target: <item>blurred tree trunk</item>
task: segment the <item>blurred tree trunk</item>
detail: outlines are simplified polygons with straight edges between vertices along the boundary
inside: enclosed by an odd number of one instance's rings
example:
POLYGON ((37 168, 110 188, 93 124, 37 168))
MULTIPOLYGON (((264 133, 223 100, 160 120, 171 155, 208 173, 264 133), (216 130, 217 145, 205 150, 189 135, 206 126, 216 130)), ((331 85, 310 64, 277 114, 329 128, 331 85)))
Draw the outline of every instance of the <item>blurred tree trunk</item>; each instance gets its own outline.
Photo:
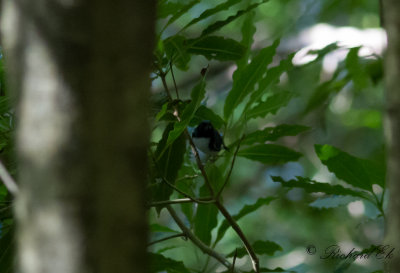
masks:
POLYGON ((388 37, 388 46, 385 59, 386 106, 387 104, 386 113, 385 131, 387 142, 387 146, 388 156, 387 160, 388 164, 388 177, 387 181, 390 192, 390 197, 387 221, 387 226, 386 243, 395 248, 395 254, 392 258, 388 260, 388 266, 389 272, 398 272, 400 265, 400 180, 400 81, 400 15, 400 1, 396 0, 384 0, 383 5, 384 25, 386 29, 388 37))
POLYGON ((145 183, 147 176, 147 149, 149 138, 149 127, 147 123, 148 106, 149 78, 153 44, 155 13, 155 1, 127 0, 98 0, 94 1, 52 0, 23 1, 19 0, 3 0, 1 23, 5 55, 8 68, 10 85, 18 100, 17 109, 18 119, 17 142, 20 191, 17 197, 16 206, 18 253, 18 271, 26 273, 147 272, 146 248, 145 183))

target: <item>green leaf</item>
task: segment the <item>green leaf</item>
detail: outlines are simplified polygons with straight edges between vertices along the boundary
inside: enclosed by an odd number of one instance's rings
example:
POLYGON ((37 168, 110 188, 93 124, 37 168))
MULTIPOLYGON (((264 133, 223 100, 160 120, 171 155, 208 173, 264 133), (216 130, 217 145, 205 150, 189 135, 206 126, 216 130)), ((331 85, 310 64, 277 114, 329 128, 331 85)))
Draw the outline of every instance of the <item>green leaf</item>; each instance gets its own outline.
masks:
MULTIPOLYGON (((265 198, 259 198, 255 203, 250 205, 246 205, 240 210, 238 214, 232 216, 235 221, 239 220, 243 217, 255 211, 264 205, 267 205, 274 200, 278 198, 274 197, 267 197, 265 198)), ((217 234, 216 243, 221 240, 226 232, 230 226, 228 221, 224 220, 218 230, 217 234)))
POLYGON ((151 232, 166 232, 179 233, 179 232, 169 228, 169 227, 164 226, 157 224, 151 224, 150 227, 151 232))
POLYGON ((191 58, 191 55, 187 53, 187 41, 185 37, 177 35, 170 37, 165 40, 164 43, 165 52, 168 59, 173 62, 174 65, 181 70, 186 71, 188 68, 188 64, 191 58))
POLYGON ((240 43, 247 49, 242 59, 237 62, 238 71, 239 70, 244 66, 248 64, 248 62, 251 50, 251 47, 253 43, 253 37, 256 31, 256 27, 254 25, 254 21, 255 13, 256 12, 252 11, 247 14, 245 18, 241 29, 242 39, 240 43))
MULTIPOLYGON (((260 267, 260 272, 283 272, 294 273, 298 273, 295 271, 291 271, 285 270, 280 267, 274 268, 276 269, 271 269, 263 267, 261 269, 260 267)), ((245 273, 254 273, 254 271, 245 271, 247 272, 242 272, 245 273)), ((231 273, 231 270, 226 271, 222 272, 223 273, 231 273)))
POLYGON ((235 20, 241 16, 254 9, 260 5, 261 4, 268 2, 270 0, 262 0, 262 1, 258 3, 254 3, 244 10, 242 10, 238 11, 235 15, 230 16, 224 20, 215 22, 209 26, 202 32, 201 37, 208 35, 216 31, 235 20))
MULTIPOLYGON (((169 123, 164 131, 162 138, 158 144, 155 153, 155 157, 157 161, 157 177, 165 178, 170 183, 174 184, 179 170, 182 165, 184 156, 186 149, 186 139, 183 133, 175 139, 171 145, 167 146, 167 140, 169 136, 173 129, 174 123, 169 123)), ((168 200, 173 190, 166 183, 162 182, 155 187, 153 194, 153 201, 163 201, 168 200)))
POLYGON ((268 64, 271 63, 276 49, 279 44, 279 40, 277 40, 269 47, 262 49, 256 57, 252 60, 250 64, 235 72, 233 78, 233 86, 226 99, 224 107, 224 116, 226 121, 240 102, 241 103, 247 95, 254 91, 254 88, 256 84, 262 77, 266 72, 268 64))
POLYGON ((192 25, 209 17, 221 11, 225 11, 229 9, 232 6, 242 1, 240 0, 229 0, 225 2, 218 5, 213 8, 206 10, 202 13, 201 12, 200 16, 194 19, 187 24, 181 31, 182 31, 186 29, 192 25))
POLYGON ((149 252, 150 260, 150 266, 151 272, 155 273, 159 272, 176 273, 190 273, 190 271, 185 267, 183 262, 181 261, 177 261, 166 257, 160 254, 150 253, 149 252))
POLYGON ((201 2, 199 1, 201 0, 192 0, 194 1, 190 1, 187 5, 179 6, 175 6, 179 8, 179 10, 176 10, 172 13, 173 15, 165 25, 161 32, 162 33, 167 27, 178 19, 183 15, 187 13, 188 9, 189 10, 195 5, 201 2))
POLYGON ((328 98, 333 94, 337 93, 344 88, 345 85, 349 82, 350 78, 347 74, 346 76, 341 79, 338 79, 335 77, 328 81, 320 84, 315 90, 311 96, 307 104, 306 108, 304 112, 306 114, 318 107, 322 105, 326 105, 327 103, 328 98))
POLYGON ((346 65, 347 70, 348 69, 349 73, 351 76, 355 86, 360 89, 363 89, 367 87, 369 82, 369 78, 367 73, 365 69, 361 64, 358 55, 359 49, 362 47, 355 47, 350 49, 349 53, 348 53, 345 61, 346 65))
POLYGON ((287 91, 282 91, 270 97, 264 102, 260 102, 259 104, 245 112, 248 119, 260 117, 264 117, 268 114, 276 114, 277 111, 281 108, 287 105, 294 95, 294 93, 287 91))
MULTIPOLYGON (((253 250, 254 250, 256 254, 262 255, 267 254, 265 255, 273 256, 276 251, 283 251, 282 247, 274 242, 270 241, 263 241, 259 240, 252 244, 253 250)), ((245 247, 242 247, 237 249, 237 258, 241 258, 248 254, 246 250, 245 247)), ((233 257, 235 253, 235 250, 227 255, 227 257, 233 257)))
POLYGON ((181 3, 177 2, 172 2, 168 0, 164 0, 162 1, 158 1, 157 17, 160 18, 165 18, 168 16, 176 13, 176 11, 182 9, 185 5, 181 3))
POLYGON ((244 157, 254 161, 258 161, 265 164, 279 164, 291 161, 295 161, 303 155, 295 151, 283 146, 272 144, 259 144, 261 145, 256 145, 248 148, 242 149, 238 152, 238 156, 244 157))
MULTIPOLYGON (((210 245, 212 237, 211 234, 212 230, 216 227, 218 223, 217 219, 218 213, 218 208, 213 204, 200 204, 197 209, 197 213, 194 222, 194 233, 201 241, 207 245, 210 245)), ((209 195, 208 187, 204 184, 200 189, 200 196, 205 196, 209 195)))
POLYGON ((293 179, 288 181, 283 180, 283 178, 276 176, 272 176, 272 181, 282 183, 282 186, 292 188, 300 188, 304 189, 308 193, 314 193, 321 192, 326 194, 341 195, 348 195, 362 198, 368 200, 371 198, 366 192, 346 188, 340 185, 332 185, 328 183, 325 183, 314 181, 308 178, 300 177, 296 177, 297 181, 293 179))
POLYGON ((333 172, 336 176, 338 178, 355 187, 367 190, 373 193, 372 186, 373 184, 377 184, 384 188, 385 182, 385 168, 384 164, 379 165, 379 164, 369 160, 356 157, 349 154, 329 145, 315 145, 315 150, 322 163, 328 167, 329 171, 333 172))
POLYGON ((359 200, 359 198, 358 197, 350 196, 332 195, 334 196, 328 196, 321 198, 319 198, 313 202, 309 204, 309 206, 321 209, 324 208, 326 209, 331 208, 335 208, 339 206, 346 205, 352 202, 359 200))
POLYGON ((283 124, 273 127, 266 127, 265 129, 257 131, 247 134, 240 144, 244 145, 248 145, 256 143, 264 143, 267 141, 275 141, 281 137, 290 136, 295 136, 310 129, 311 128, 306 126, 300 125, 294 125, 283 124))
POLYGON ((0 248, 0 271, 3 273, 10 273, 14 272, 14 259, 15 255, 14 250, 14 230, 12 227, 9 231, 5 232, 4 229, 1 229, 0 248))
POLYGON ((265 93, 265 91, 271 87, 272 86, 279 83, 281 75, 285 72, 286 72, 290 71, 293 67, 293 65, 292 60, 295 54, 295 53, 289 55, 286 59, 280 61, 279 65, 268 69, 268 70, 265 77, 259 82, 259 86, 257 90, 254 92, 252 94, 248 104, 245 109, 248 109, 253 103, 258 102, 265 93))
POLYGON ((199 39, 195 39, 189 40, 187 42, 189 45, 187 51, 189 53, 198 55, 202 55, 209 60, 214 59, 221 61, 237 60, 243 57, 246 49, 243 45, 232 39, 227 39, 222 37, 216 36, 210 36, 199 39))
POLYGON ((166 147, 167 147, 176 139, 181 135, 186 128, 196 112, 199 107, 201 102, 205 95, 205 89, 206 83, 203 77, 200 82, 193 89, 191 93, 191 101, 185 108, 183 112, 180 116, 181 120, 180 122, 175 123, 174 128, 169 134, 166 147))
POLYGON ((194 117, 190 122, 190 126, 194 126, 198 125, 201 121, 207 120, 211 122, 215 129, 220 129, 225 125, 225 121, 211 109, 203 105, 201 105, 197 110, 194 117))

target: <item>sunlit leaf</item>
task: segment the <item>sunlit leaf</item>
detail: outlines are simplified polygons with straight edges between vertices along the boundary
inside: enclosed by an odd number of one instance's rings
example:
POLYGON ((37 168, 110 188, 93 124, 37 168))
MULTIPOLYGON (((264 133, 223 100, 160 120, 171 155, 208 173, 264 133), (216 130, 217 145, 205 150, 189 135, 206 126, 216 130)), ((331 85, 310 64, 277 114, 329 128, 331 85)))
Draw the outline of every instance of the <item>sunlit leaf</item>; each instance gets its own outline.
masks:
POLYGON ((365 192, 344 187, 340 185, 332 185, 328 183, 324 183, 315 181, 308 178, 300 177, 296 177, 296 180, 292 179, 293 180, 286 181, 282 178, 277 176, 272 176, 272 181, 281 183, 283 187, 294 188, 300 188, 304 189, 307 193, 316 193, 320 192, 331 195, 347 195, 361 198, 369 200, 370 196, 365 192))
POLYGON ((302 156, 302 154, 283 146, 272 144, 262 144, 258 145, 255 145, 248 148, 242 149, 238 152, 238 156, 244 157, 254 161, 258 161, 265 164, 278 164, 285 163, 291 161, 295 161, 302 156))
POLYGON ((266 73, 268 64, 272 62, 272 59, 275 54, 275 50, 279 44, 279 40, 274 42, 271 46, 262 49, 256 57, 254 57, 251 63, 239 70, 234 73, 232 90, 229 93, 226 99, 224 107, 224 116, 226 120, 230 116, 237 105, 242 102, 244 98, 252 92, 253 92, 256 84, 262 77, 266 73))
POLYGON ((355 187, 367 190, 372 192, 372 185, 377 184, 384 188, 385 180, 385 168, 384 164, 379 164, 369 160, 356 157, 349 154, 329 145, 315 145, 316 152, 322 163, 327 166, 330 171, 334 173, 336 177, 355 187))
POLYGON ((260 117, 264 117, 269 114, 276 114, 277 111, 281 108, 287 105, 294 95, 294 93, 287 91, 280 91, 280 92, 269 97, 263 102, 261 102, 252 108, 245 112, 246 116, 248 119, 260 117))

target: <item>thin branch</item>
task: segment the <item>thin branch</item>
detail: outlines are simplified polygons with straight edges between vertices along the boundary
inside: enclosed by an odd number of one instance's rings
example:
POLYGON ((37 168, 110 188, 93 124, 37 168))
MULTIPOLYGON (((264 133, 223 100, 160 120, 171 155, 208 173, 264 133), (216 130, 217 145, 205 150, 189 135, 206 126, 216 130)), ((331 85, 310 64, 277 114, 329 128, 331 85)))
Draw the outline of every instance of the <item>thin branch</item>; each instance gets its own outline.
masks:
MULTIPOLYGON (((221 255, 203 243, 198 237, 193 234, 191 230, 187 227, 186 226, 176 213, 174 209, 170 206, 166 206, 166 207, 169 212, 171 216, 188 239, 192 241, 202 252, 214 258, 218 261, 228 269, 231 269, 232 267, 231 263, 227 260, 221 255)), ((237 269, 233 272, 238 273, 237 269)))
POLYGON ((177 98, 178 100, 179 98, 179 94, 175 78, 172 65, 172 60, 170 63, 170 69, 174 85, 177 98))
POLYGON ((1 161, 0 162, 0 177, 3 182, 5 186, 12 195, 15 196, 18 194, 19 190, 19 189, 16 183, 5 167, 1 161))
POLYGON ((215 203, 215 201, 213 198, 209 197, 204 197, 206 198, 200 198, 196 199, 192 198, 183 198, 171 200, 161 201, 153 202, 147 205, 150 207, 161 206, 162 206, 174 204, 191 203, 208 204, 215 203))
POLYGON ((236 247, 233 259, 231 272, 234 272, 235 266, 237 255, 237 249, 236 247))
POLYGON ((235 231, 236 232, 243 243, 252 261, 253 267, 256 273, 260 272, 259 271, 259 262, 258 258, 253 249, 240 227, 222 204, 217 199, 216 203, 215 203, 219 210, 223 215, 230 225, 235 231))
POLYGON ((221 195, 223 190, 227 184, 229 180, 234 166, 238 151, 239 151, 240 145, 242 141, 245 137, 245 135, 243 135, 241 139, 240 139, 238 144, 237 145, 232 161, 229 171, 223 185, 222 186, 216 196, 217 201, 221 195))
MULTIPOLYGON (((204 201, 194 198, 188 194, 178 188, 170 182, 160 173, 160 176, 163 182, 176 191, 192 201, 199 204, 204 203, 205 203, 207 204, 212 202, 208 201, 204 201)), ((154 155, 151 150, 150 151, 152 158, 157 170, 159 170, 160 169, 154 155)), ((214 198, 210 198, 213 200, 214 200, 214 198)))
POLYGON ((208 178, 208 176, 201 161, 198 151, 191 137, 187 128, 186 127, 185 132, 186 138, 188 139, 193 152, 198 166, 205 181, 206 186, 207 186, 210 193, 210 195, 214 197, 215 195, 214 191, 208 178))
POLYGON ((154 241, 147 244, 149 245, 146 246, 150 246, 155 244, 161 242, 171 239, 179 237, 183 237, 186 238, 185 232, 184 234, 183 232, 178 234, 173 235, 157 240, 154 241))
MULTIPOLYGON (((202 163, 197 149, 191 137, 187 128, 186 128, 184 132, 186 137, 189 142, 195 157, 197 165, 200 170, 205 182, 206 187, 207 186, 211 196, 213 197, 215 201, 214 203, 225 218, 230 224, 237 234, 242 241, 252 261, 253 267, 256 273, 259 273, 259 261, 252 247, 248 241, 246 237, 236 222, 229 213, 223 205, 215 198, 215 194, 207 174, 202 163)), ((161 76, 164 87, 171 101, 172 99, 168 87, 165 80, 165 74, 161 73, 160 76, 161 76)), ((175 221, 180 221, 180 218, 176 219, 173 215, 170 210, 171 210, 175 213, 170 205, 167 205, 167 207, 175 221)), ((205 245, 195 236, 194 239, 200 241, 196 243, 192 240, 196 245, 201 243, 208 249, 215 253, 212 249, 209 248, 205 245)), ((179 121, 179 114, 176 110, 176 116, 179 121)), ((180 228, 187 228, 183 225, 184 226, 180 228)), ((159 72, 162 72, 161 68, 159 72)), ((205 251, 199 246, 203 251, 205 251)), ((223 260, 227 262, 224 258, 223 260)), ((227 267, 230 269, 230 266, 227 267)))

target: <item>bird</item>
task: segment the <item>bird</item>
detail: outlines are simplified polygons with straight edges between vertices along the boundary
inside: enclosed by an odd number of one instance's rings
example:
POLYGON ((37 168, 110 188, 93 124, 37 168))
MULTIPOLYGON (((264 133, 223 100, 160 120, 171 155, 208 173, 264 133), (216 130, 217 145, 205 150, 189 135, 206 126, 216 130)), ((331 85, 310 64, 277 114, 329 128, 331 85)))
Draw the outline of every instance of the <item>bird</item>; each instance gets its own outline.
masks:
POLYGON ((221 136, 217 130, 215 129, 210 121, 202 121, 194 130, 192 134, 192 138, 195 145, 199 150, 208 155, 216 155, 223 148, 228 151, 228 149, 225 145, 221 136))

